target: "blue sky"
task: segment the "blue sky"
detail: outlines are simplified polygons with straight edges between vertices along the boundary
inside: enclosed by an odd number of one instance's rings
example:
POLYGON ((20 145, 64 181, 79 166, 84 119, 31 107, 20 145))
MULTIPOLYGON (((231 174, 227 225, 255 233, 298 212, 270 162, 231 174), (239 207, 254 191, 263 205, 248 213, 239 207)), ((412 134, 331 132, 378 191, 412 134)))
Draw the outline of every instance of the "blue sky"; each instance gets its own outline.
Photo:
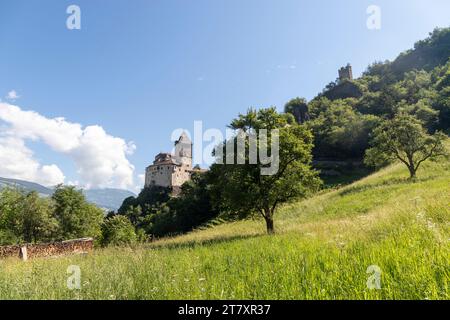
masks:
MULTIPOLYGON (((26 175, 16 167, 0 168, 0 175, 49 182, 43 175, 54 172, 54 164, 64 174, 66 183, 77 181, 80 185, 137 188, 141 185, 138 177, 159 151, 171 151, 171 131, 180 127, 192 130, 194 120, 202 120, 204 128, 224 128, 232 118, 249 107, 277 106, 281 111, 285 102, 296 96, 313 97, 329 82, 337 78, 337 69, 350 61, 357 76, 374 60, 394 59, 398 53, 412 47, 415 41, 425 38, 435 27, 449 27, 450 5, 449 0, 371 0, 312 1, 294 0, 86 0, 50 0, 40 1, 2 0, 0 4, 0 94, 3 102, 17 106, 21 110, 9 111, 17 120, 0 121, 0 135, 18 138, 17 143, 25 143, 16 163, 25 156, 42 170, 26 175), (51 122, 29 118, 31 122, 42 123, 33 130, 43 130, 58 116, 73 124, 80 124, 82 130, 88 126, 99 125, 109 137, 121 138, 128 149, 120 159, 99 158, 120 171, 125 160, 134 167, 132 174, 134 181, 120 181, 110 176, 116 171, 97 167, 99 175, 104 171, 105 179, 98 178, 89 181, 90 160, 80 157, 95 156, 95 152, 105 152, 97 145, 122 148, 100 133, 108 142, 98 142, 96 147, 84 140, 82 150, 68 151, 46 133, 24 134, 26 111, 32 111, 51 122), (66 29, 67 7, 73 3, 81 8, 81 30, 66 29), (381 9, 381 30, 369 30, 366 26, 367 15, 366 10, 369 5, 378 5, 381 9), (6 97, 13 89, 19 97, 12 99, 6 97)), ((2 149, 0 140, 0 158, 8 158, 13 146, 16 141, 8 140, 9 146, 2 149)), ((125 177, 129 171, 118 174, 125 177)))

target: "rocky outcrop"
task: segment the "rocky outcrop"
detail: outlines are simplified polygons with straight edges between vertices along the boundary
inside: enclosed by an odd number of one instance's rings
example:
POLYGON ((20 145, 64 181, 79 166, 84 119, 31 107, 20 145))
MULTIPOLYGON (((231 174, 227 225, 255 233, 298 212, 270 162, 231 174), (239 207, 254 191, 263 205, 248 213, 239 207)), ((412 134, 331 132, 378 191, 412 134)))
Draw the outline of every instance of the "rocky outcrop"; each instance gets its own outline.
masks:
POLYGON ((358 85, 354 82, 350 80, 345 80, 334 86, 329 88, 326 92, 323 93, 324 96, 331 100, 343 99, 350 98, 360 98, 363 94, 361 90, 358 85))

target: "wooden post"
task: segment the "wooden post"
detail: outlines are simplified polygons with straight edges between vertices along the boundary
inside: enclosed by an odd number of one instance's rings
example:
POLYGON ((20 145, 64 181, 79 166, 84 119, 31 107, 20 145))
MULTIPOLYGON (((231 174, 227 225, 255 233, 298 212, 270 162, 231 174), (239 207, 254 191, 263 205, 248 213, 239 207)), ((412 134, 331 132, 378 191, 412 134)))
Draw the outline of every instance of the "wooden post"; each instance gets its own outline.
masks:
POLYGON ((27 251, 27 247, 26 246, 22 246, 20 249, 20 257, 23 261, 27 261, 28 259, 27 251))

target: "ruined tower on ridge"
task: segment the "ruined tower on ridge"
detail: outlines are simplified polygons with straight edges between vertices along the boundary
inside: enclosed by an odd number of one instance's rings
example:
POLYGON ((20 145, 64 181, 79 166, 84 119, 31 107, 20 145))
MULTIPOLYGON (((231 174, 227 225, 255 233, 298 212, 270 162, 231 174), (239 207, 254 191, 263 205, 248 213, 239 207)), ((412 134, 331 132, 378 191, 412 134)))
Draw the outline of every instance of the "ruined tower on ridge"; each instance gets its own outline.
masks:
POLYGON ((340 68, 338 72, 339 72, 339 81, 341 82, 345 80, 353 80, 352 66, 349 64, 348 64, 344 67, 340 68))

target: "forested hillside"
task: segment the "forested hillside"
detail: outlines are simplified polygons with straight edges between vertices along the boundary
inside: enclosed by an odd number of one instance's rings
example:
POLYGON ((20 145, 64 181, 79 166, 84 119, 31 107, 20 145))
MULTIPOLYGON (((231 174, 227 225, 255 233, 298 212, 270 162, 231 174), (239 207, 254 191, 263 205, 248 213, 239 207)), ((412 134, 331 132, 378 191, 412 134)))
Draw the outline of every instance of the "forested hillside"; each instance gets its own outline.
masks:
POLYGON ((305 105, 305 99, 294 99, 286 105, 286 111, 293 113, 298 109, 303 111, 306 105, 308 115, 306 125, 312 129, 315 139, 315 145, 314 154, 316 158, 331 158, 335 159, 362 158, 369 145, 370 134, 373 130, 382 120, 392 118, 395 114, 402 112, 413 115, 423 122, 424 126, 431 132, 438 130, 450 131, 450 28, 434 30, 427 39, 417 42, 412 49, 400 54, 394 61, 376 62, 369 66, 360 78, 353 80, 336 81, 331 83, 315 98, 305 105))

